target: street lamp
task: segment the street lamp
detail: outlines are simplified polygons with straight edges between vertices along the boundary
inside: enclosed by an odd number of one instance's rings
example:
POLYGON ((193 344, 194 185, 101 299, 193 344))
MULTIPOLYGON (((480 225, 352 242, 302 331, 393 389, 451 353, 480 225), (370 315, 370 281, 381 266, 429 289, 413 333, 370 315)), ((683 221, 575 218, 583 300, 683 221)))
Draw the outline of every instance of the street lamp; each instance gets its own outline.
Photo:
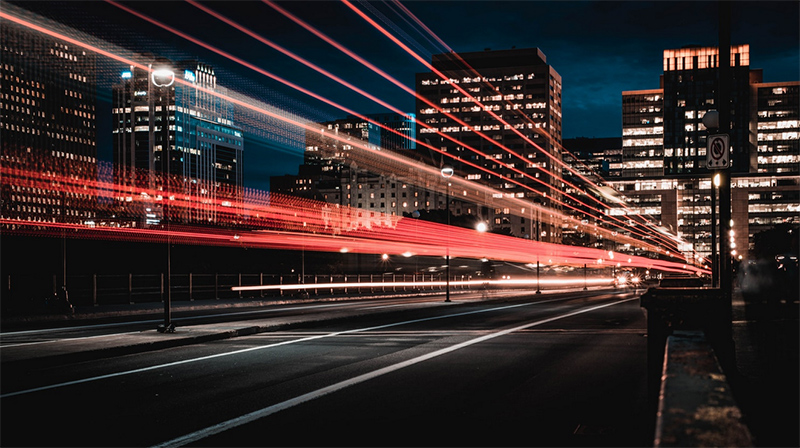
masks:
POLYGON ((719 279, 719 265, 717 257, 717 238, 716 233, 717 233, 716 210, 716 191, 720 184, 720 175, 718 172, 714 174, 711 189, 711 240, 712 262, 712 287, 717 287, 719 279))
MULTIPOLYGON (((162 216, 164 220, 167 232, 167 250, 165 287, 166 295, 164 302, 164 322, 157 327, 158 332, 165 333, 174 333, 175 325, 171 321, 171 242, 169 224, 171 219, 169 203, 171 196, 169 189, 170 167, 170 147, 169 137, 168 117, 164 116, 162 122, 161 156, 162 160, 162 188, 164 188, 164 202, 162 216)), ((165 95, 165 90, 174 83, 174 72, 167 67, 162 66, 154 69, 151 73, 151 81, 159 95, 158 100, 161 104, 163 114, 168 114, 169 95, 165 95)), ((151 147, 154 147, 155 142, 151 142, 151 147)))
POLYGON ((536 269, 537 277, 537 289, 535 293, 537 294, 541 294, 540 285, 540 264, 538 256, 537 257, 537 265, 536 263, 537 271, 536 269))
MULTIPOLYGON (((415 241, 418 237, 418 219, 419 219, 421 215, 419 211, 420 210, 414 210, 412 213, 412 217, 414 218, 415 234, 414 233, 415 239, 415 241)), ((416 275, 419 271, 418 266, 418 258, 419 257, 415 258, 415 268, 413 276, 414 281, 416 284, 416 275)), ((424 283, 424 274, 422 280, 424 283)))
POLYGON ((441 174, 446 182, 446 204, 447 226, 448 224, 447 235, 446 260, 446 298, 445 302, 450 302, 450 266, 449 243, 450 210, 450 185, 449 178, 453 176, 455 170, 450 166, 444 166, 441 170, 441 174))

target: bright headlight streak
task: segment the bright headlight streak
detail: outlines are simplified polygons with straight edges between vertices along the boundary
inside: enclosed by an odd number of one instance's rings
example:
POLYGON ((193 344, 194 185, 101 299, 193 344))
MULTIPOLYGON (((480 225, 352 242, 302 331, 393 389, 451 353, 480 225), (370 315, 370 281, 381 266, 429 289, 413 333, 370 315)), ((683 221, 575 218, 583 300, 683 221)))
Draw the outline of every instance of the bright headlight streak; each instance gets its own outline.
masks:
MULTIPOLYGON (((36 30, 65 40, 110 58, 124 62, 130 65, 136 66, 145 70, 149 69, 147 67, 88 44, 76 40, 60 34, 5 14, 1 16, 36 30)), ((234 102, 242 106, 256 111, 265 115, 270 116, 279 120, 297 125, 298 123, 287 119, 270 111, 255 107, 247 103, 237 99, 230 98, 230 101, 234 102)), ((220 93, 205 89, 199 89, 205 91, 211 95, 223 97, 220 93)), ((314 132, 316 129, 304 124, 299 124, 299 127, 303 127, 307 130, 314 132)), ((432 172, 428 173, 435 176, 439 173, 435 173, 427 166, 417 168, 425 169, 432 172)), ((177 81, 188 85, 189 83, 182 80, 177 81)), ((386 152, 382 152, 384 157, 390 155, 386 152)), ((372 151, 365 146, 363 149, 367 151, 372 151)))
MULTIPOLYGON (((231 287, 231 291, 263 291, 272 290, 291 291, 315 289, 327 289, 399 287, 418 287, 445 286, 448 282, 442 281, 412 282, 396 281, 389 281, 385 282, 348 282, 326 283, 244 286, 231 287)), ((604 278, 582 279, 533 279, 497 280, 453 280, 448 283, 453 287, 464 286, 493 286, 497 287, 524 286, 535 286, 539 285, 564 287, 589 285, 594 286, 609 286, 613 284, 613 279, 604 278)))

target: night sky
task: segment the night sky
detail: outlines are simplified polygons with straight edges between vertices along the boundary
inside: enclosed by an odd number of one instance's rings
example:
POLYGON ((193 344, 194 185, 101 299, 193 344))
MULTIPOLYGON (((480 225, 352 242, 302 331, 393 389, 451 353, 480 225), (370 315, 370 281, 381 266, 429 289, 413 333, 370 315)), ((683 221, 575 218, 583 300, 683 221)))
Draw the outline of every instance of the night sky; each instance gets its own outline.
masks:
MULTIPOLYGON (((687 2, 453 1, 411 1, 402 3, 455 52, 539 47, 563 80, 563 137, 621 137, 621 91, 659 88, 663 51, 688 45, 717 46, 717 2, 687 2)), ((317 122, 345 117, 347 113, 321 103, 159 29, 103 1, 84 2, 13 2, 129 49, 178 59, 197 58, 215 66, 219 84, 317 122)), ((331 81, 210 16, 185 1, 133 1, 124 4, 363 114, 386 111, 383 107, 331 81)), ((259 1, 202 2, 227 17, 315 63, 402 110, 414 112, 414 98, 394 86, 259 1)), ((751 67, 764 69, 764 82, 800 80, 800 10, 798 1, 774 2, 736 1, 732 3, 732 44, 750 43, 751 67)), ((413 89, 414 74, 427 69, 338 1, 292 1, 279 4, 413 89)), ((303 141, 292 147, 248 140, 245 149, 245 186, 267 190, 269 175, 295 174, 302 159, 303 141)), ((428 61, 431 55, 448 51, 434 38, 421 32, 393 3, 352 1, 428 61)))

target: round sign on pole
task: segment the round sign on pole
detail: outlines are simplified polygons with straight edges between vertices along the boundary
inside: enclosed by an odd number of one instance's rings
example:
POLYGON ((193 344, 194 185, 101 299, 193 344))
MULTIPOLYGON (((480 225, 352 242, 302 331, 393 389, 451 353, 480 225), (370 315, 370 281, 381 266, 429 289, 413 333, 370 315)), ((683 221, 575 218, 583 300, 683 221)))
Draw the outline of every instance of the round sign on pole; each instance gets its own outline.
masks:
POLYGON ((719 134, 717 135, 712 135, 708 137, 707 154, 707 167, 710 169, 725 169, 730 167, 730 157, 729 136, 726 134, 719 134))

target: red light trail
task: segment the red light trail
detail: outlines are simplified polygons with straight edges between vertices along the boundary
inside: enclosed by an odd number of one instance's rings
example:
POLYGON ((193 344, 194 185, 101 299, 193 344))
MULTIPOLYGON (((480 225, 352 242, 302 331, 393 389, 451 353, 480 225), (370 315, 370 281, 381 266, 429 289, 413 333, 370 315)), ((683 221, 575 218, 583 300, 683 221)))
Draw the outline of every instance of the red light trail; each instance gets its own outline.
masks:
MULTIPOLYGON (((11 233, 59 236, 70 230, 70 237, 156 242, 170 241, 182 243, 333 252, 407 254, 441 257, 447 253, 456 258, 483 258, 523 263, 546 260, 546 264, 571 265, 614 263, 614 254, 602 250, 523 240, 509 236, 480 233, 474 230, 362 211, 345 207, 332 207, 326 203, 278 195, 260 196, 234 190, 212 199, 194 196, 181 191, 136 189, 97 181, 93 183, 73 177, 14 169, 3 166, 0 170, 4 180, 23 187, 52 190, 56 193, 81 192, 130 195, 130 201, 122 201, 123 207, 134 208, 138 204, 152 205, 169 202, 170 218, 181 218, 202 199, 217 211, 218 221, 214 227, 173 223, 166 229, 163 225, 140 228, 125 220, 119 201, 113 202, 106 207, 123 214, 116 222, 107 219, 104 226, 98 221, 91 224, 31 221, 19 219, 3 219, 0 224, 11 233), (236 226, 244 217, 248 217, 246 226, 236 226), (236 202, 237 193, 250 199, 236 202)), ((698 273, 702 271, 684 264, 642 257, 617 254, 617 266, 698 273)), ((174 178, 164 184, 174 187, 177 183, 174 178)))
MULTIPOLYGON (((221 198, 213 206, 218 208, 223 223, 237 218, 240 209, 249 217, 255 216, 263 220, 274 219, 278 224, 273 228, 301 230, 308 225, 329 227, 332 214, 352 218, 358 211, 337 207, 334 213, 330 204, 298 201, 290 205, 279 204, 278 196, 270 195, 269 205, 236 201, 224 208, 221 198)), ((342 251, 342 238, 333 234, 315 235, 302 234, 301 240, 281 234, 278 230, 263 230, 256 228, 232 238, 230 234, 196 228, 183 231, 169 231, 170 235, 193 244, 250 244, 261 247, 281 247, 327 251, 342 251), (306 246, 309 241, 319 245, 306 246), (262 234, 271 235, 267 239, 262 234)), ((87 188, 96 189, 98 196, 107 196, 123 191, 131 195, 131 202, 148 199, 157 202, 166 198, 178 209, 190 209, 198 203, 209 199, 187 196, 178 189, 139 191, 125 191, 126 186, 99 182, 93 184, 70 178, 46 178, 42 173, 22 172, 7 172, 4 166, 3 183, 13 174, 17 182, 29 182, 33 188, 53 188, 62 192, 85 192, 87 188)), ((400 253, 416 250, 422 254, 435 254, 432 244, 440 249, 446 243, 449 232, 451 241, 460 237, 469 240, 475 240, 475 231, 460 235, 461 230, 442 226, 427 228, 418 223, 413 230, 423 230, 423 239, 409 238, 410 227, 401 232, 375 232, 372 228, 369 235, 353 239, 349 251, 375 253, 376 245, 384 247, 390 244, 400 253), (412 250, 407 247, 411 242, 412 250)), ((477 258, 488 256, 509 261, 530 262, 532 255, 553 257, 560 249, 550 248, 545 251, 546 243, 538 243, 507 237, 510 241, 494 240, 500 235, 488 235, 480 240, 498 245, 490 250, 465 243, 451 248, 451 256, 477 258), (516 251, 521 245, 528 249, 523 253, 516 251), (530 247, 520 241, 535 245, 530 247)), ((101 238, 106 237, 149 240, 165 238, 166 232, 156 229, 135 229, 116 227, 87 227, 83 225, 33 222, 5 219, 2 224, 29 231, 47 226, 57 230, 72 229, 78 234, 101 238)), ((15 17, 0 11, 1 17, 85 48, 112 59, 147 70, 146 66, 91 45, 15 17)), ((405 172, 412 168, 430 177, 438 178, 438 169, 425 165, 415 164, 409 159, 383 151, 374 151, 364 145, 354 144, 368 157, 380 159, 384 165, 395 164, 405 172)), ((581 264, 603 259, 594 249, 560 246, 572 251, 563 257, 563 264, 581 264)), ((291 120, 263 108, 259 108, 237 98, 224 97, 238 105, 313 132, 319 131, 313 126, 291 120)), ((496 194, 494 190, 460 179, 452 179, 453 183, 466 192, 470 190, 479 204, 480 192, 496 194)), ((659 269, 685 270, 681 263, 661 264, 668 263, 648 258, 633 257, 631 261, 659 269)), ((383 223, 395 222, 397 229, 404 220, 384 215, 375 222, 383 223)), ((347 229, 352 220, 341 219, 329 228, 347 229)), ((527 202, 507 198, 509 203, 531 207, 527 202)), ((205 88, 206 93, 220 97, 225 96, 205 88)), ((621 241, 641 242, 620 237, 621 241)), ((561 215, 561 219, 575 219, 561 215)), ((181 182, 173 179, 171 185, 181 182)))
MULTIPOLYGON (((346 108, 332 101, 325 99, 321 96, 309 91, 253 65, 214 47, 134 10, 118 4, 110 0, 106 0, 107 2, 177 35, 194 43, 217 53, 231 60, 302 92, 351 114, 391 132, 406 138, 406 136, 393 129, 346 108)), ((349 87, 356 89, 351 85, 286 50, 267 40, 262 38, 251 31, 206 8, 193 3, 197 7, 230 25, 289 56, 349 87)), ((532 176, 502 162, 497 160, 497 163, 548 188, 553 187, 532 176)), ((445 138, 463 146, 487 159, 487 155, 445 134, 440 134, 445 138)), ((451 158, 456 158, 445 151, 414 139, 413 140, 418 144, 451 158)), ((501 175, 499 177, 541 195, 540 192, 527 185, 501 175)), ((564 195, 597 212, 602 217, 603 212, 582 202, 569 194, 563 193, 564 195)), ((557 199, 550 198, 555 202, 580 213, 586 212, 557 199)), ((461 159, 460 162, 495 175, 498 174, 480 166, 461 159)), ((611 215, 610 219, 617 221, 624 227, 626 223, 611 215)), ((637 229, 630 229, 634 233, 643 236, 648 236, 637 229)), ((604 218, 589 216, 605 223, 609 223, 604 218)), ((661 242, 670 248, 673 243, 665 240, 661 242)), ((486 139, 490 139, 490 137, 482 133, 477 133, 486 139)), ((400 114, 404 114, 401 110, 391 109, 400 114)), ((552 176, 555 174, 540 168, 552 176)), ((419 122, 422 126, 431 128, 423 123, 419 122)), ((578 187, 566 182, 578 190, 578 187)), ((375 99, 370 94, 369 99, 375 99)), ((359 93, 366 93, 357 89, 359 93)), ((656 239, 661 238, 656 234, 656 239)), ((425 98, 425 102, 431 103, 425 98)), ((539 208, 537 205, 532 207, 539 208)), ((385 106, 389 106, 380 102, 385 106)), ((420 97, 414 93, 415 96, 420 97)))
MULTIPOLYGON (((315 35, 326 42, 352 58, 410 94, 463 126, 470 126, 459 118, 445 111, 438 106, 409 88, 402 83, 386 73, 318 30, 274 3, 268 0, 262 0, 263 2, 315 35)), ((485 158, 485 154, 470 146, 446 134, 440 133, 437 128, 436 133, 442 137, 447 139, 485 158)), ((540 180, 502 162, 498 160, 498 164, 519 174, 535 182, 543 184, 548 188, 553 188, 540 180)), ((476 132, 480 136, 498 146, 502 149, 527 163, 523 158, 509 149, 482 133, 476 132)), ((419 141, 415 140, 418 145, 421 145, 447 157, 455 159, 455 156, 439 149, 419 141)), ((667 246, 677 251, 677 245, 671 241, 656 234, 654 238, 667 246)), ((602 216, 602 212, 569 195, 566 196, 584 206, 598 212, 602 216)), ((508 180, 527 189, 536 193, 541 194, 538 190, 533 189, 529 186, 506 178, 508 180)), ((591 195, 584 193, 584 195, 602 206, 606 205, 591 195)), ((586 213, 576 208, 566 204, 561 201, 557 201, 558 203, 581 213, 586 213)), ((461 163, 465 163, 473 167, 486 171, 483 167, 460 160, 461 163)), ((570 186, 578 191, 583 191, 580 188, 562 179, 566 185, 570 186)), ((624 228, 627 224, 614 216, 610 218, 620 223, 624 228)), ((423 122, 418 122, 418 125, 430 129, 434 129, 423 122)), ((545 152, 536 144, 528 140, 531 144, 541 152, 545 152)), ((374 122, 366 117, 359 117, 385 128, 383 125, 374 122)), ((573 169, 559 161, 561 165, 574 173, 573 169)), ((540 167, 541 170, 553 177, 554 174, 540 167)), ((642 236, 647 236, 637 230, 632 231, 642 236)), ((523 114, 522 115, 527 121, 531 121, 528 117, 523 114)), ((411 14, 412 18, 419 23, 419 20, 411 14)), ((392 40, 401 45, 397 40, 390 36, 392 40)), ((608 222, 601 218, 597 219, 602 222, 608 222)), ((474 99, 471 95, 461 90, 468 96, 474 99)), ((419 60, 422 60, 419 56, 413 55, 419 60)), ((405 7, 401 5, 402 8, 410 13, 405 7)), ((397 133, 393 129, 385 129, 397 133)), ((538 129, 535 132, 545 132, 538 129)), ((590 184, 598 188, 595 184, 590 182, 590 184)), ((441 41, 438 37, 434 35, 437 40, 441 41)), ((479 73, 473 69, 474 72, 479 75, 479 73)), ((627 208, 623 202, 623 208, 627 208)), ((589 217, 597 218, 594 215, 589 217)), ((408 51, 407 47, 402 47, 408 51)), ((432 70, 433 68, 426 63, 432 70)), ((506 176, 500 176, 502 179, 506 176)), ((644 220, 643 223, 647 224, 644 220)), ((490 171, 493 174, 497 174, 490 171)))
MULTIPOLYGON (((496 120, 523 139, 557 164, 569 171, 589 185, 599 188, 596 184, 553 155, 543 149, 513 126, 508 123, 468 92, 455 83, 450 84, 463 95, 469 98, 477 105, 482 108, 496 120)), ((443 80, 449 80, 449 78, 438 70, 381 26, 353 5, 347 0, 342 0, 342 2, 371 25, 443 80)), ((490 137, 482 133, 474 132, 484 139, 497 145, 502 149, 522 161, 527 162, 522 156, 504 146, 492 141, 490 137)), ((673 246, 673 250, 678 248, 671 241, 663 240, 657 233, 655 236, 668 246, 673 246)), ((456 117, 446 113, 448 117, 453 119, 463 126, 470 126, 456 117)), ((468 66, 469 65, 454 52, 454 57, 459 59, 476 74, 480 76, 480 73, 468 66)), ((606 205, 587 193, 586 196, 604 207, 606 205)), ((583 191, 580 188, 562 179, 564 183, 574 188, 578 191, 583 191)), ((536 132, 540 132, 550 139, 549 134, 537 129, 536 132)), ((553 177, 549 171, 539 168, 553 177)), ((522 114, 527 121, 529 118, 522 114)), ((641 222, 647 226, 646 221, 641 222)), ((627 209, 623 202, 623 208, 627 209)), ((434 105, 441 112, 443 111, 434 105)), ((558 145, 562 150, 564 148, 558 145)))

